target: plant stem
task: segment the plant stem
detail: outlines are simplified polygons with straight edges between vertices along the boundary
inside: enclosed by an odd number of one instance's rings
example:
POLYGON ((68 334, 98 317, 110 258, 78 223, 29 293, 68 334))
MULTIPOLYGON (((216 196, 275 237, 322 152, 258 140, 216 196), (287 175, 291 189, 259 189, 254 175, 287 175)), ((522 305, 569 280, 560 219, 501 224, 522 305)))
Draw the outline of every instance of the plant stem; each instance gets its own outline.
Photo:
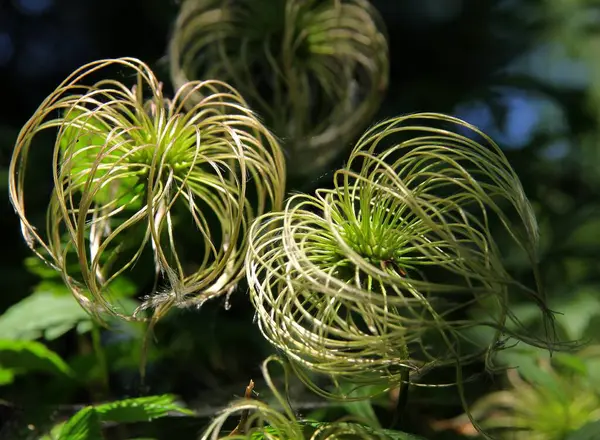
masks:
POLYGON ((402 378, 402 382, 400 388, 392 423, 391 429, 399 429, 403 427, 404 418, 403 417, 406 407, 408 399, 409 383, 410 370, 405 369, 401 376, 402 378))

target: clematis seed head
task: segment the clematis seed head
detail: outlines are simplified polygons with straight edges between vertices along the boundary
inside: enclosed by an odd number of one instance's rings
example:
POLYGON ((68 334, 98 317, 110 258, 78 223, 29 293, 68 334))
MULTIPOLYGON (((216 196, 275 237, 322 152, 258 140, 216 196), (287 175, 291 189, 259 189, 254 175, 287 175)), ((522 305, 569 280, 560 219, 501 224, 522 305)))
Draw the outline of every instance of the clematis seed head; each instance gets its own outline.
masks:
POLYGON ((388 51, 383 20, 368 0, 185 0, 181 6, 170 43, 169 51, 172 81, 179 86, 194 78, 216 78, 232 83, 264 119, 266 124, 281 138, 290 164, 290 173, 299 176, 319 172, 364 129, 379 107, 388 85, 389 69, 388 51))
POLYGON ((75 71, 43 102, 19 134, 10 166, 10 195, 29 246, 41 258, 61 273, 64 280, 82 306, 95 315, 106 312, 128 318, 119 308, 112 289, 121 277, 128 276, 138 263, 146 266, 144 273, 154 273, 161 286, 149 294, 140 309, 153 308, 162 315, 169 307, 201 303, 207 299, 232 292, 243 273, 243 260, 247 244, 247 230, 254 217, 281 206, 285 188, 285 166, 278 143, 231 86, 219 81, 196 81, 181 85, 171 100, 164 96, 161 84, 147 65, 133 57, 92 62, 75 71), (43 144, 44 133, 55 138, 51 160, 48 164, 52 174, 53 188, 47 203, 45 224, 38 224, 28 214, 27 171, 43 144), (132 88, 117 80, 101 79, 115 69, 122 77, 136 80, 132 88))
POLYGON ((545 346, 550 342, 536 339, 523 330, 508 308, 510 295, 519 295, 537 304, 550 329, 553 324, 552 315, 545 304, 543 290, 522 285, 510 275, 492 230, 504 232, 535 266, 538 235, 535 217, 518 178, 498 146, 488 137, 464 121, 444 115, 424 113, 394 118, 373 126, 358 142, 345 166, 334 174, 334 188, 317 190, 314 196, 299 194, 289 199, 281 212, 268 213, 257 219, 251 228, 246 273, 260 328, 266 338, 286 354, 309 385, 328 397, 345 397, 319 388, 302 370, 324 374, 338 381, 347 380, 355 384, 399 386, 411 377, 411 383, 418 383, 421 377, 436 366, 465 364, 484 357, 489 363, 503 333, 532 345, 545 346), (490 326, 496 334, 487 349, 473 354, 465 329, 490 326), (467 318, 467 309, 483 309, 484 320, 467 318))

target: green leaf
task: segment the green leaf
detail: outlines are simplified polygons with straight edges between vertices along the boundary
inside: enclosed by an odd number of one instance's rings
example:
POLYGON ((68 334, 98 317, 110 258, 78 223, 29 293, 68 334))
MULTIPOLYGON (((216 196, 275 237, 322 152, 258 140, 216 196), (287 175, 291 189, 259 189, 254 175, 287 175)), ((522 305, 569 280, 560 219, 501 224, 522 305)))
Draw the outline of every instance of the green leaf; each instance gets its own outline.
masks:
POLYGON ((50 430, 36 440, 56 440, 60 438, 61 432, 64 426, 65 426, 65 422, 61 422, 59 423, 54 425, 50 430))
POLYGON ((371 386, 365 386, 356 388, 354 384, 343 384, 341 388, 343 392, 353 397, 364 396, 365 400, 343 402, 342 405, 346 411, 360 419, 363 422, 374 428, 381 428, 380 423, 374 411, 371 401, 368 397, 373 395, 380 391, 378 388, 371 386))
POLYGON ((67 322, 62 325, 58 325, 48 328, 44 333, 44 338, 49 341, 56 339, 63 335, 72 329, 74 326, 72 322, 67 322))
POLYGON ((90 320, 86 320, 88 321, 80 321, 76 326, 76 330, 78 334, 83 334, 91 331, 94 325, 94 323, 90 320))
POLYGON ((565 329, 569 338, 576 340, 584 337, 584 333, 593 318, 600 315, 600 288, 597 286, 587 286, 581 288, 577 291, 570 294, 567 299, 557 303, 556 305, 551 305, 554 309, 562 311, 560 315, 557 315, 557 320, 565 329))
POLYGON ((600 432, 600 420, 595 421, 585 425, 576 431, 569 434, 566 438, 566 440, 597 440, 600 432))
POLYGON ((86 407, 77 413, 65 424, 60 432, 59 440, 103 440, 101 429, 101 423, 100 418, 94 407, 86 407))
POLYGON ((60 279, 60 273, 49 266, 41 259, 36 256, 31 256, 24 259, 24 266, 30 273, 34 274, 43 279, 60 279))
POLYGON ((571 372, 581 376, 588 376, 588 367, 585 361, 580 357, 572 354, 566 353, 557 353, 553 355, 553 361, 564 368, 570 370, 571 372))
POLYGON ((103 421, 111 421, 121 423, 127 423, 147 421, 166 416, 173 412, 189 415, 193 415, 192 411, 186 409, 175 403, 175 397, 171 395, 161 395, 129 399, 118 401, 96 406, 95 408, 103 421))
POLYGON ((69 376, 73 376, 73 372, 60 356, 41 343, 34 341, 26 341, 0 340, 0 365, 5 369, 15 370, 20 372, 27 371, 42 371, 57 374, 63 374, 69 376))
POLYGON ((395 431, 387 429, 383 429, 379 430, 386 435, 391 439, 389 440, 426 440, 422 437, 419 437, 414 435, 398 431, 395 431))
POLYGON ((14 380, 14 372, 12 369, 8 369, 1 367, 0 368, 0 386, 7 385, 13 382, 14 380))
MULTIPOLYGON (((0 339, 31 340, 44 336, 48 339, 53 339, 62 335, 82 321, 90 321, 90 317, 70 295, 58 295, 45 291, 38 291, 10 307, 0 318, 0 339)), ((64 291, 68 289, 63 286, 64 291)))
POLYGON ((270 426, 265 426, 260 429, 253 432, 250 436, 250 440, 263 440, 266 438, 265 435, 269 435, 268 439, 276 439, 280 438, 281 434, 279 430, 270 426))
POLYGON ((128 399, 84 408, 67 421, 60 433, 59 440, 102 440, 101 422, 131 423, 149 421, 158 418, 167 416, 174 412, 193 416, 193 412, 176 404, 174 396, 170 395, 160 395, 128 399))

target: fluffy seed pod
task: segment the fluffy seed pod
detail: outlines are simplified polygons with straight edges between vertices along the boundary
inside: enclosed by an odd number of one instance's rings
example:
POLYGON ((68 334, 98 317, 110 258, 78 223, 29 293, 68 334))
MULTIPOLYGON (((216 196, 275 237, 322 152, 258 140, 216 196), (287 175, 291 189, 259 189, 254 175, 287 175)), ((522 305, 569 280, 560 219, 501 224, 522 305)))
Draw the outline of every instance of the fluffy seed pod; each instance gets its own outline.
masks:
POLYGON ((437 114, 417 114, 388 120, 373 127, 359 141, 344 168, 336 172, 334 189, 318 190, 316 196, 298 195, 288 200, 283 212, 266 214, 252 225, 246 271, 260 329, 269 341, 284 352, 306 382, 323 395, 302 371, 306 369, 357 384, 388 384, 393 387, 405 382, 409 371, 416 378, 431 367, 447 364, 460 365, 494 351, 503 332, 532 344, 544 343, 507 328, 507 321, 513 319, 508 308, 509 293, 525 295, 538 304, 546 319, 552 320, 541 293, 519 284, 509 275, 491 231, 491 223, 507 232, 534 262, 538 236, 534 214, 517 177, 497 145, 477 129, 460 120, 437 114), (464 330, 483 325, 497 330, 487 352, 474 353, 464 348, 469 340, 464 330), (464 309, 476 306, 488 312, 486 321, 468 320, 464 309), (470 130, 470 137, 456 133, 460 130, 470 130))
POLYGON ((172 100, 164 98, 160 84, 148 66, 135 58, 96 61, 75 71, 44 101, 19 134, 10 167, 10 196, 21 222, 23 235, 34 252, 59 271, 81 305, 91 313, 106 312, 125 317, 111 300, 111 286, 144 255, 150 255, 157 271, 168 285, 166 291, 150 296, 142 307, 162 308, 198 302, 231 291, 243 274, 243 259, 247 244, 247 229, 254 217, 281 205, 284 193, 284 161, 277 142, 247 107, 244 101, 233 88, 219 81, 190 82, 180 87, 172 100), (51 163, 54 186, 47 206, 46 224, 41 227, 32 224, 27 214, 26 173, 45 134, 55 136, 53 158, 51 163), (138 79, 131 90, 120 81, 96 78, 116 73, 126 78, 138 79), (195 104, 188 105, 193 95, 195 104))
POLYGON ((181 7, 170 44, 170 60, 172 80, 177 86, 196 78, 217 78, 231 83, 264 119, 267 125, 282 139, 291 164, 290 173, 301 174, 316 172, 357 136, 369 122, 379 106, 388 83, 388 52, 383 23, 375 9, 365 0, 185 0, 181 7))

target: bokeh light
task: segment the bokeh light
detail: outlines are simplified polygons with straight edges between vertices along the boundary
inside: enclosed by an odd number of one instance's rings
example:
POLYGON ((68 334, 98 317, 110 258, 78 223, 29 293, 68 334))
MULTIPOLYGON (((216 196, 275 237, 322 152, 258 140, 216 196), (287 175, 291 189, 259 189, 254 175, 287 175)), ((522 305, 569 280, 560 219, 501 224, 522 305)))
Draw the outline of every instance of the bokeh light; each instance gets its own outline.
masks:
POLYGON ((52 0, 14 0, 14 4, 17 9, 21 12, 28 15, 40 15, 46 12, 52 8, 54 1, 52 0))
POLYGON ((11 35, 3 31, 0 35, 0 66, 3 66, 9 63, 14 53, 14 46, 13 41, 11 35))

